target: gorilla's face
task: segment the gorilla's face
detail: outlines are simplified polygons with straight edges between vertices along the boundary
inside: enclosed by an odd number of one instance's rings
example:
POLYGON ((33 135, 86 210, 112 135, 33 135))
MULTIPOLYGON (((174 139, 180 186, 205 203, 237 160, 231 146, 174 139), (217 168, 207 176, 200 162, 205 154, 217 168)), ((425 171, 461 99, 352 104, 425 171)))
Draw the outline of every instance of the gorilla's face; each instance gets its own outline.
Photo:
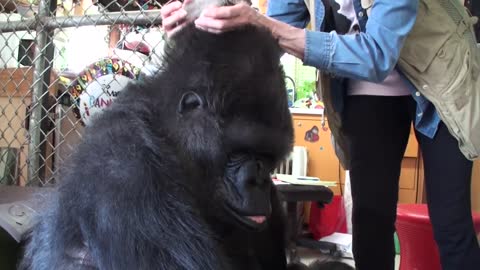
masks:
POLYGON ((202 207, 212 221, 208 224, 225 223, 256 230, 263 228, 269 220, 272 209, 273 189, 269 174, 279 162, 291 151, 293 142, 293 127, 287 99, 284 74, 280 62, 280 50, 276 41, 266 29, 250 26, 218 35, 198 30, 191 24, 173 37, 173 46, 167 46, 164 52, 166 56, 162 80, 164 88, 158 92, 161 105, 155 106, 165 115, 176 115, 175 119, 166 118, 160 126, 168 126, 168 130, 171 134, 171 141, 177 145, 178 153, 187 167, 183 170, 190 174, 188 177, 199 181, 188 182, 190 192, 198 198, 197 202, 208 204, 202 207))
POLYGON ((227 146, 228 152, 228 156, 223 181, 223 186, 225 190, 224 206, 230 216, 233 217, 236 223, 248 229, 261 230, 266 226, 272 211, 271 199, 272 191, 272 182, 270 176, 276 166, 284 157, 282 146, 288 146, 289 133, 280 131, 274 127, 268 126, 260 121, 256 122, 251 120, 230 118, 224 126, 223 132, 224 142, 227 146))
POLYGON ((272 211, 271 201, 272 183, 270 174, 284 155, 279 149, 279 145, 285 147, 289 142, 289 133, 276 132, 274 127, 268 127, 262 122, 243 118, 242 114, 231 117, 222 117, 222 110, 218 105, 214 108, 208 105, 205 97, 193 90, 183 95, 178 107, 179 117, 175 126, 176 130, 183 134, 179 143, 181 148, 185 149, 185 155, 203 174, 202 179, 206 175, 213 183, 199 183, 198 189, 192 192, 205 193, 211 203, 216 205, 212 209, 213 215, 220 220, 251 230, 260 230, 265 228, 272 211), (202 191, 202 185, 211 189, 202 191))

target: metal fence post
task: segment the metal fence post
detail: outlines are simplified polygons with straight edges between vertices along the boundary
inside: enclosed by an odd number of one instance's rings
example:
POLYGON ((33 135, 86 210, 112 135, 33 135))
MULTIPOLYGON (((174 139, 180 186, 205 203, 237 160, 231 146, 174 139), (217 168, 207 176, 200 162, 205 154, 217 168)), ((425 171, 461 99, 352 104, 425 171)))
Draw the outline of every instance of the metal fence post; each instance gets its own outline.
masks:
MULTIPOLYGON (((45 29, 40 19, 36 26, 35 51, 33 63, 34 69, 33 73, 32 92, 32 96, 29 125, 29 146, 28 169, 28 181, 29 185, 41 183, 39 176, 40 168, 40 160, 41 156, 40 147, 42 138, 41 133, 41 125, 44 113, 43 110, 43 100, 48 93, 48 85, 45 87, 43 80, 46 68, 45 64, 46 60, 46 53, 49 38, 47 29, 45 29)), ((50 0, 39 0, 38 18, 44 18, 50 16, 50 0)))

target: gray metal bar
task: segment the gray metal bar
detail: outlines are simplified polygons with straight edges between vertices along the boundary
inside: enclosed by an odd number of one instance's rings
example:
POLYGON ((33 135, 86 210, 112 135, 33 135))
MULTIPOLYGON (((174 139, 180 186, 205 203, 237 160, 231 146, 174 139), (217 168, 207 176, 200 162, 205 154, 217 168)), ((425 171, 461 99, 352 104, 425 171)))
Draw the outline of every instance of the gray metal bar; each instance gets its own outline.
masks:
POLYGON ((45 27, 50 29, 57 28, 75 27, 79 26, 100 25, 128 24, 134 25, 157 24, 161 23, 161 14, 159 10, 154 10, 150 11, 144 11, 126 12, 122 13, 118 12, 101 14, 91 15, 87 17, 83 16, 65 17, 58 17, 54 19, 50 19, 44 22, 45 27))
POLYGON ((32 18, 34 19, 30 19, 21 21, 12 21, 0 23, 0 32, 2 33, 19 31, 23 31, 32 30, 36 29, 36 19, 32 18))
POLYGON ((0 32, 8 32, 34 30, 39 26, 41 26, 45 29, 51 29, 72 27, 96 25, 130 24, 134 25, 157 24, 161 23, 161 15, 159 10, 154 10, 150 11, 117 12, 101 14, 91 15, 87 17, 83 16, 57 17, 41 16, 39 13, 38 22, 36 18, 20 21, 12 21, 5 23, 0 23, 0 32))
MULTIPOLYGON (((41 129, 40 138, 41 143, 38 146, 40 152, 39 154, 42 158, 39 168, 38 176, 42 181, 42 185, 49 181, 46 179, 47 165, 44 161, 47 156, 47 148, 49 144, 48 135, 51 131, 50 125, 49 114, 54 113, 54 108, 49 100, 48 89, 51 83, 51 73, 54 66, 49 64, 52 63, 54 57, 55 47, 53 42, 54 38, 54 30, 52 29, 47 30, 43 29, 47 36, 45 49, 43 51, 43 61, 45 64, 45 69, 43 72, 43 77, 42 82, 44 94, 41 101, 42 105, 42 111, 40 129, 41 129)), ((50 4, 47 15, 55 17, 56 11, 56 0, 50 0, 50 4)), ((39 24, 37 31, 42 29, 39 24)))
MULTIPOLYGON (((41 133, 41 128, 43 104, 42 99, 46 93, 46 89, 43 84, 43 74, 45 70, 45 55, 47 47, 48 35, 47 31, 42 31, 41 27, 37 26, 37 31, 35 41, 35 49, 34 66, 32 88, 32 96, 29 126, 29 143, 28 172, 27 183, 32 184, 37 184, 41 183, 41 179, 39 177, 40 155, 41 133)), ((50 9, 50 0, 40 0, 38 12, 38 15, 44 17, 49 15, 50 9)))
POLYGON ((58 103, 60 104, 56 104, 55 109, 55 142, 54 146, 55 150, 54 155, 54 162, 53 166, 54 168, 58 168, 60 163, 61 163, 61 158, 60 149, 61 145, 65 143, 65 137, 62 130, 62 122, 67 115, 65 111, 64 106, 62 103, 58 103))

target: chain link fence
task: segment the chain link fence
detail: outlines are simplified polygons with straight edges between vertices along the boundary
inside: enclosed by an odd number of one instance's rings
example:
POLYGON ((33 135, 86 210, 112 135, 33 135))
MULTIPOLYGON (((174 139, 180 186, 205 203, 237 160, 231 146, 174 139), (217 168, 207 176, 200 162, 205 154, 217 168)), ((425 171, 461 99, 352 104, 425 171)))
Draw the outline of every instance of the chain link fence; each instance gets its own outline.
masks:
POLYGON ((84 126, 89 124, 91 117, 110 105, 124 85, 132 80, 139 80, 155 71, 161 64, 161 55, 164 39, 160 27, 160 7, 168 1, 154 0, 123 0, 119 1, 83 0, 0 0, 0 181, 0 185, 29 185, 42 186, 55 184, 55 177, 59 168, 74 150, 82 136, 84 126))

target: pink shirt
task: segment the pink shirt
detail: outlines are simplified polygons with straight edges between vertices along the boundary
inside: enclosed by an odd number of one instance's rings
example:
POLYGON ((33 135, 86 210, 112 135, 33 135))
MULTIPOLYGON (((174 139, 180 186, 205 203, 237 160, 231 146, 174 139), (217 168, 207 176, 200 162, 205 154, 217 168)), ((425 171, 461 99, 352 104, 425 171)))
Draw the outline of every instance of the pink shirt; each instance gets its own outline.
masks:
MULTIPOLYGON (((366 81, 354 80, 350 80, 348 85, 347 92, 348 95, 365 95, 388 96, 403 96, 411 94, 405 83, 396 70, 393 70, 382 83, 375 83, 366 81)), ((358 22, 353 5, 353 0, 335 0, 339 5, 340 7, 338 12, 343 15, 352 22, 349 33, 347 34, 353 34, 357 33, 352 26, 358 25, 358 22)))

